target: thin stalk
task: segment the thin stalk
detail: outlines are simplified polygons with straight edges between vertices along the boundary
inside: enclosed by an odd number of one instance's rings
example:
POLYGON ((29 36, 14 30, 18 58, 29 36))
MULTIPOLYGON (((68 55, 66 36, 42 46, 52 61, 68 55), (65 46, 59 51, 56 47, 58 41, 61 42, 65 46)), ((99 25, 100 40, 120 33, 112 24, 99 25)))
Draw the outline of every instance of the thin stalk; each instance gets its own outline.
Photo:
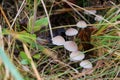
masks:
POLYGON ((39 1, 35 0, 34 1, 34 13, 33 18, 34 16, 32 24, 32 32, 30 33, 34 33, 34 27, 36 18, 37 10, 37 2, 39 1))
POLYGON ((112 23, 102 17, 99 16, 95 14, 90 11, 83 8, 72 3, 66 0, 61 0, 63 1, 70 5, 75 7, 80 8, 80 9, 90 13, 91 14, 97 17, 102 18, 105 22, 112 23))
POLYGON ((15 17, 11 25, 11 29, 12 28, 18 16, 21 12, 23 8, 23 4, 24 5, 26 0, 24 0, 21 5, 18 11, 18 12, 15 17))
POLYGON ((51 25, 49 16, 44 2, 45 1, 41 0, 41 2, 43 6, 48 20, 50 32, 51 38, 53 38, 53 34, 51 25))
POLYGON ((25 52, 27 56, 30 60, 31 65, 34 72, 36 76, 37 80, 43 80, 40 76, 38 71, 37 70, 33 60, 29 51, 26 45, 23 43, 23 45, 25 52))

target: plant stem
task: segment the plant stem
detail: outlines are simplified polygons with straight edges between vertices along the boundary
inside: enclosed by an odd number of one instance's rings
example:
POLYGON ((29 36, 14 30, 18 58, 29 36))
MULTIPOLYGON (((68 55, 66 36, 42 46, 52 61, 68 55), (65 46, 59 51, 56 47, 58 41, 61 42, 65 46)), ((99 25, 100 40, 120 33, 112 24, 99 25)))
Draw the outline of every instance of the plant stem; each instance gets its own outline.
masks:
POLYGON ((53 34, 51 25, 49 16, 44 2, 45 1, 41 0, 41 2, 43 6, 48 20, 50 32, 51 38, 53 38, 53 34))

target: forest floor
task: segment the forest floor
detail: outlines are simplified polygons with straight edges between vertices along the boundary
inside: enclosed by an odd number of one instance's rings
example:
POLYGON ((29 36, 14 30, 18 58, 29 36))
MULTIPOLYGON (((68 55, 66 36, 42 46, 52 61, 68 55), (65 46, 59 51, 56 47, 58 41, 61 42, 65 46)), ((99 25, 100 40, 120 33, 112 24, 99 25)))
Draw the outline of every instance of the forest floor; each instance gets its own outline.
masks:
POLYGON ((0 3, 0 80, 120 80, 120 0, 1 0, 0 3), (71 31, 67 36, 66 30, 75 28, 77 34, 73 36, 68 36, 73 32, 71 31), (75 44, 67 46, 71 49, 66 48, 66 43, 70 41, 75 44), (52 41, 58 36, 62 38, 62 42, 59 40, 52 41), (89 60, 89 65, 82 65, 81 63, 89 60), (71 53, 72 54, 81 54, 76 56, 72 57, 71 53), (81 21, 84 23, 79 23, 81 21), (76 52, 79 51, 79 53, 76 52))

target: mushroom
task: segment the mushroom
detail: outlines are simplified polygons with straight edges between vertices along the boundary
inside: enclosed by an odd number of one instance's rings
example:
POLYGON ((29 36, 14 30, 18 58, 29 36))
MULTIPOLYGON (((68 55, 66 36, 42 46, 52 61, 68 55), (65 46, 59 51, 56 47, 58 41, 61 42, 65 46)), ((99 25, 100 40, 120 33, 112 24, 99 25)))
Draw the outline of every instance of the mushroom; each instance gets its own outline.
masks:
POLYGON ((65 39, 61 36, 57 36, 52 38, 52 43, 56 45, 64 45, 65 41, 65 39))
POLYGON ((91 69, 93 67, 92 63, 88 60, 83 60, 82 62, 81 60, 80 66, 87 69, 91 69))
POLYGON ((93 14, 96 14, 97 11, 95 10, 85 10, 84 13, 87 14, 91 14, 89 15, 93 14))
POLYGON ((78 49, 78 48, 77 44, 73 41, 67 41, 64 43, 64 47, 69 51, 77 51, 78 49))
POLYGON ((103 20, 103 16, 101 15, 95 15, 97 16, 93 19, 96 21, 102 21, 103 20))
POLYGON ((68 36, 74 36, 78 34, 78 30, 77 30, 73 28, 70 28, 66 30, 65 34, 68 36))
POLYGON ((84 53, 80 51, 75 51, 71 53, 70 56, 70 60, 75 62, 83 60, 85 57, 84 53))
POLYGON ((84 21, 79 21, 76 25, 77 27, 82 28, 86 28, 87 26, 86 22, 84 21))

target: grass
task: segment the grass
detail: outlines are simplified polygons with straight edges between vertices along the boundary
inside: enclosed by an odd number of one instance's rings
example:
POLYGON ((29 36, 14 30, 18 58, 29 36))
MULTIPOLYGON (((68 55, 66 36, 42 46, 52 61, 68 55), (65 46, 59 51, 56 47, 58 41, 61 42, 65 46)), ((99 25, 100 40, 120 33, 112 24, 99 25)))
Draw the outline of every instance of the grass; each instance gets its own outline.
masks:
MULTIPOLYGON (((120 11, 119 9, 120 5, 114 2, 110 1, 111 5, 112 6, 105 5, 105 7, 99 8, 95 8, 89 5, 89 9, 86 5, 91 3, 88 3, 84 0, 81 2, 85 2, 83 4, 79 2, 78 5, 74 4, 71 3, 65 0, 62 0, 59 2, 53 0, 51 1, 39 0, 37 3, 37 0, 33 1, 29 0, 24 0, 22 1, 14 1, 14 3, 10 2, 2 2, 5 4, 1 5, 0 6, 1 14, 0 22, 1 20, 0 26, 1 24, 0 41, 0 80, 89 80, 87 79, 96 80, 119 80, 120 78, 120 43, 120 21, 119 23, 120 15, 120 11), (65 50, 63 46, 56 46, 51 43, 49 39, 50 39, 55 35, 54 30, 58 30, 58 32, 60 28, 68 29, 68 27, 75 27, 76 23, 80 20, 84 20, 87 22, 89 26, 94 26, 97 30, 91 36, 91 42, 93 46, 94 44, 94 48, 84 51, 80 45, 80 50, 84 52, 86 56, 86 60, 87 59, 91 61, 93 65, 93 69, 83 72, 82 73, 83 68, 79 66, 79 62, 71 62, 69 56, 70 52, 66 50, 65 50), (104 16, 102 21, 98 22, 94 21, 93 17, 97 15, 95 14, 90 15, 86 15, 82 12, 88 10, 91 9, 97 10, 98 13, 104 16), (17 11, 13 14, 12 15, 11 17, 11 12, 13 8, 17 11), (70 6, 65 11, 64 9, 67 4, 70 6), (63 18, 65 20, 62 20, 62 21, 58 19, 59 16, 63 18), (10 3, 10 8, 4 5, 9 5, 6 3, 10 3), (94 54, 89 54, 90 51, 94 51, 94 54), (41 38, 39 39, 41 40, 36 41, 37 37, 41 38), (65 18, 64 14, 70 16, 65 18), (23 21, 26 17, 27 21, 23 21), (83 6, 83 7, 78 6, 79 4, 83 6), (53 23, 56 23, 53 21, 56 21, 57 25, 53 23), (46 26, 49 25, 49 27, 46 26), (69 22, 71 21, 72 23, 69 22), (23 26, 26 25, 28 26, 23 26)), ((77 44, 81 43, 79 37, 74 37, 74 39, 64 36, 68 40, 74 40, 78 43, 77 44)))

